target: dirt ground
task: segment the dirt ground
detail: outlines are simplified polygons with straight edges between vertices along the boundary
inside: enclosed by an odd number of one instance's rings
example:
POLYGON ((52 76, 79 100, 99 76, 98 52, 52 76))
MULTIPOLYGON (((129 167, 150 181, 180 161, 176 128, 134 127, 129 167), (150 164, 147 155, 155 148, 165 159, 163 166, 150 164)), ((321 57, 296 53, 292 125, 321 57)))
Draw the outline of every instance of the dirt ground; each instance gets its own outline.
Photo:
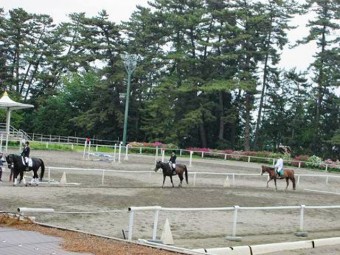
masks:
MULTIPOLYGON (((6 167, 3 176, 4 182, 0 183, 0 210, 13 213, 20 207, 53 208, 56 213, 32 213, 37 222, 113 237, 122 238, 128 234, 129 216, 128 208, 142 206, 161 206, 167 208, 214 208, 238 206, 243 207, 291 206, 302 205, 314 206, 325 205, 339 205, 340 178, 314 177, 326 173, 296 168, 295 174, 309 174, 315 176, 301 176, 295 192, 291 186, 285 191, 285 180, 278 181, 278 191, 274 191, 273 182, 266 188, 267 176, 260 176, 260 164, 252 163, 220 160, 194 159, 189 169, 189 184, 183 183, 183 188, 178 188, 179 178, 174 177, 175 188, 171 187, 170 181, 166 178, 165 187, 161 188, 163 177, 161 173, 153 171, 156 158, 152 156, 144 156, 139 154, 129 155, 128 160, 121 156, 121 162, 105 155, 83 159, 83 153, 75 152, 33 151, 31 156, 42 158, 46 166, 44 178, 45 182, 36 187, 24 186, 13 187, 8 181, 8 171, 6 167), (68 185, 56 185, 53 181, 48 185, 47 180, 61 181, 63 173, 67 180, 68 185), (252 174, 247 176, 236 174, 252 174)), ((232 235, 233 211, 188 211, 168 210, 160 211, 156 238, 160 238, 166 219, 169 221, 175 246, 191 249, 245 245, 306 240, 340 236, 340 209, 305 209, 304 230, 308 232, 308 237, 298 237, 293 234, 299 229, 300 212, 296 209, 286 209, 284 210, 239 210, 236 236, 243 238, 240 242, 228 241, 225 237, 232 235)), ((154 211, 137 211, 134 216, 133 239, 151 239, 154 221, 154 211)), ((329 254, 340 252, 340 247, 329 247, 329 254)), ((188 159, 179 157, 177 162, 189 165, 188 159)), ((298 252, 289 254, 311 254, 298 252)))

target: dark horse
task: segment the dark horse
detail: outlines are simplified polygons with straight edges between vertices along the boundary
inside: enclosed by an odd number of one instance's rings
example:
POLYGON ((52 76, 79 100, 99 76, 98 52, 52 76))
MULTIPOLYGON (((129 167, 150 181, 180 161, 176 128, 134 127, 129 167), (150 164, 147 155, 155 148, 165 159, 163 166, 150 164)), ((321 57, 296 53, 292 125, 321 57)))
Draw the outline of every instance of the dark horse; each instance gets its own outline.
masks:
POLYGON ((20 174, 19 184, 23 180, 24 172, 24 171, 29 171, 33 170, 34 175, 33 176, 33 180, 32 178, 31 184, 35 183, 37 186, 38 182, 38 175, 37 173, 40 167, 41 169, 39 181, 42 181, 44 175, 45 167, 43 160, 38 158, 31 158, 32 160, 32 166, 30 166, 28 170, 26 170, 26 165, 24 164, 22 156, 21 156, 14 154, 10 154, 6 156, 6 160, 9 168, 14 171, 13 172, 13 177, 14 185, 17 185, 18 181, 17 180, 17 176, 20 174))
POLYGON ((263 175, 266 171, 269 175, 269 179, 267 182, 267 188, 269 187, 268 184, 271 180, 274 180, 275 185, 275 189, 277 190, 276 179, 286 179, 287 186, 286 187, 286 191, 289 185, 289 180, 291 180, 293 184, 293 190, 297 189, 296 188, 296 185, 294 173, 294 170, 290 169, 284 169, 284 173, 283 176, 279 177, 276 175, 275 168, 273 167, 266 166, 262 165, 262 170, 261 175, 263 175))
MULTIPOLYGON (((172 181, 173 171, 169 163, 166 163, 159 161, 157 163, 156 161, 155 172, 156 172, 161 168, 163 171, 163 182, 162 189, 164 186, 164 184, 166 176, 169 176, 172 184, 172 187, 174 187, 173 180, 172 181)), ((182 186, 183 176, 183 172, 185 175, 187 185, 188 183, 188 173, 186 165, 182 164, 176 164, 176 166, 175 170, 180 180, 179 188, 180 187, 182 186)))

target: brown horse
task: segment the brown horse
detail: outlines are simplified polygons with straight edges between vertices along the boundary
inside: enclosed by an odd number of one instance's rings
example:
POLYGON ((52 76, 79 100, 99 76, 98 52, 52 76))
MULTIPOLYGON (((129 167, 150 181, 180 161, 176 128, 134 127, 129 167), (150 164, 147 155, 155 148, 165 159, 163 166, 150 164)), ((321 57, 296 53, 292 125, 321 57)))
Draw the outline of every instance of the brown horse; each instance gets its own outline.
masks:
MULTIPOLYGON (((162 189, 164 186, 164 184, 166 176, 169 176, 172 184, 172 187, 175 187, 174 186, 172 178, 173 174, 172 168, 170 167, 169 163, 165 163, 161 161, 157 161, 156 164, 154 171, 156 172, 161 168, 163 171, 163 182, 162 189)), ((188 183, 188 173, 186 165, 182 164, 176 164, 176 166, 175 171, 178 176, 180 180, 179 188, 180 187, 182 186, 183 176, 183 172, 185 175, 187 185, 188 183)))
POLYGON ((296 185, 294 173, 294 170, 290 169, 284 169, 284 173, 283 176, 279 177, 276 174, 275 168, 273 167, 266 166, 262 165, 262 170, 261 175, 263 175, 266 171, 269 175, 269 179, 267 182, 267 188, 269 187, 268 184, 271 180, 274 180, 275 185, 275 189, 277 190, 276 179, 286 179, 287 186, 286 187, 286 191, 289 185, 289 180, 291 180, 293 184, 293 190, 297 189, 296 188, 296 185))

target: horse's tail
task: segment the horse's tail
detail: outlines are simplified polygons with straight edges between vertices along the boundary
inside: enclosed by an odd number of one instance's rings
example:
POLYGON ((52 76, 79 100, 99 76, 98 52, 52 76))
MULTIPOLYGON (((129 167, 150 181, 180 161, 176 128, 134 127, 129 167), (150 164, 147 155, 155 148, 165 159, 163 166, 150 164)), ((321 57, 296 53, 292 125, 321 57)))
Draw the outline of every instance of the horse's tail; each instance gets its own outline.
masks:
POLYGON ((185 176, 186 182, 188 185, 188 173, 186 165, 184 170, 185 172, 185 176))
POLYGON ((40 182, 42 180, 44 175, 45 167, 43 160, 40 159, 41 163, 41 167, 40 178, 40 182))
POLYGON ((292 180, 291 178, 293 185, 293 190, 297 189, 296 188, 296 182, 295 177, 294 170, 292 170, 292 180))

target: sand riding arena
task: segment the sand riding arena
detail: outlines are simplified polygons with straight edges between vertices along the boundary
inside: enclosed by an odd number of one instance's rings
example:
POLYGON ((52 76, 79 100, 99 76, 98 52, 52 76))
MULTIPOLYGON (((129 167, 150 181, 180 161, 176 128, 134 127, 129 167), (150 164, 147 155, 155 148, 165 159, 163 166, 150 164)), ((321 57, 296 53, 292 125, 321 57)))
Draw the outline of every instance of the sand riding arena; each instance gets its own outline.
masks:
MULTIPOLYGON (((291 182, 288 191, 284 191, 286 184, 284 180, 278 180, 278 191, 274 190, 274 183, 270 183, 266 189, 267 175, 260 176, 261 164, 223 160, 194 159, 189 168, 189 184, 183 183, 183 187, 178 189, 179 178, 174 176, 175 189, 171 187, 170 179, 166 179, 164 188, 161 188, 163 177, 161 171, 154 173, 156 157, 137 154, 129 154, 128 159, 114 162, 110 157, 91 157, 84 159, 81 152, 32 151, 32 156, 43 159, 46 166, 44 183, 36 187, 22 185, 14 187, 8 181, 8 170, 3 173, 4 182, 0 183, 1 197, 1 211, 16 212, 18 208, 53 208, 54 213, 29 213, 39 222, 51 225, 119 238, 145 239, 160 238, 166 220, 168 220, 175 246, 191 249, 293 241, 340 236, 340 208, 322 208, 329 206, 340 205, 340 175, 338 174, 296 168, 297 189, 293 192, 291 182), (155 230, 155 210, 136 210, 131 221, 129 208, 151 207, 157 205, 157 225, 155 230), (301 229, 301 205, 305 205, 303 217, 303 231, 308 233, 308 237, 299 237, 294 234, 301 229), (236 230, 234 223, 235 210, 228 210, 236 207, 240 208, 237 213, 237 221, 236 230), (238 242, 227 240, 227 236, 238 237, 238 242), (212 210, 198 210, 208 207, 212 210), (277 210, 271 207, 284 207, 277 210)), ((178 162, 189 165, 188 159, 179 157, 178 162)))

